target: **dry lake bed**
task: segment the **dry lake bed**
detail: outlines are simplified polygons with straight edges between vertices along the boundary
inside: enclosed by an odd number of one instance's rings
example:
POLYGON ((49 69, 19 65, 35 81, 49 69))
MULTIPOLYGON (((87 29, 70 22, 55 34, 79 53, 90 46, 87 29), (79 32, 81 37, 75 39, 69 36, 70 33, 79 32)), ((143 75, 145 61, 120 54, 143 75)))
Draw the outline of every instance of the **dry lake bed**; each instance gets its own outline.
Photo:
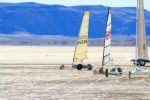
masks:
MULTIPOLYGON (((107 78, 103 75, 93 75, 93 71, 89 71, 86 69, 79 71, 71 67, 72 60, 74 52, 74 47, 59 47, 37 46, 1 46, 0 49, 0 100, 127 100, 142 100, 140 99, 149 100, 150 98, 150 69, 149 64, 143 68, 141 73, 136 75, 132 75, 132 79, 128 79, 128 71, 134 66, 130 61, 130 59, 134 58, 135 48, 133 47, 112 47, 111 51, 111 57, 113 58, 113 62, 111 62, 111 65, 121 67, 123 70, 123 76, 110 76, 107 78), (59 67, 61 64, 65 64, 65 70, 59 70, 59 67)), ((89 63, 98 68, 101 64, 102 56, 102 51, 103 51, 101 47, 89 47, 88 58, 84 63, 89 63)), ((106 67, 111 68, 109 65, 106 67)))

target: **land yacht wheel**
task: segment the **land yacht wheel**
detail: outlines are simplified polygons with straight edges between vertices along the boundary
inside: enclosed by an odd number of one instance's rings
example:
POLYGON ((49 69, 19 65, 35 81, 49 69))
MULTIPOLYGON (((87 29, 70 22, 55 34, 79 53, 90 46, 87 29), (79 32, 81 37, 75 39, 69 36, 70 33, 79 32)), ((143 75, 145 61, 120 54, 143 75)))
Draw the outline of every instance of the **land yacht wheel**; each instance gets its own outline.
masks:
POLYGON ((78 70, 82 70, 83 66, 82 64, 78 64, 77 67, 78 70))
POLYGON ((92 70, 93 66, 90 64, 87 65, 88 69, 88 70, 92 70))

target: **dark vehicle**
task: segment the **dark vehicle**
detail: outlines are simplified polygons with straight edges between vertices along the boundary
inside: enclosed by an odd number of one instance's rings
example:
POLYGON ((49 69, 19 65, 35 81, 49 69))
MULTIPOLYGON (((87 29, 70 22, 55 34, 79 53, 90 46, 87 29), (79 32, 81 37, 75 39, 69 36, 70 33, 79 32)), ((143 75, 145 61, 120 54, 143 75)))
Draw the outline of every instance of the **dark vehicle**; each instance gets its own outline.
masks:
POLYGON ((137 59, 138 60, 135 59, 131 60, 135 66, 145 66, 147 64, 145 63, 150 63, 150 60, 140 59, 141 58, 137 59))

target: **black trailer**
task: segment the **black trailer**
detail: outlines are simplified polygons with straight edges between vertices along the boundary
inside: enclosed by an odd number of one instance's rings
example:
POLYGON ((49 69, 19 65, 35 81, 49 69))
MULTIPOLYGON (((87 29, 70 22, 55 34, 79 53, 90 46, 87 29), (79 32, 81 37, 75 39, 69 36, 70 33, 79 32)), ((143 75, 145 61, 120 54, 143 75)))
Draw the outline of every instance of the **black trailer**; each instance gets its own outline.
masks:
POLYGON ((140 59, 133 59, 131 60, 135 66, 139 65, 140 66, 145 66, 147 64, 145 63, 150 63, 150 60, 143 59, 139 58, 140 59))

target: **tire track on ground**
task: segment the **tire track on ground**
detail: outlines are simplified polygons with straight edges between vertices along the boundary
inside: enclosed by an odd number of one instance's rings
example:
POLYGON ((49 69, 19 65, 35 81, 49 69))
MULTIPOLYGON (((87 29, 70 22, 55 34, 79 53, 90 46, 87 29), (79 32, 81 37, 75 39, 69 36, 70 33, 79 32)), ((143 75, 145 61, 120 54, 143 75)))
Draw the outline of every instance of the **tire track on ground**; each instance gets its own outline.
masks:
POLYGON ((69 80, 67 81, 66 81, 62 83, 61 83, 47 89, 54 89, 66 84, 67 84, 79 79, 79 78, 83 78, 87 77, 87 74, 84 75, 84 72, 82 76, 81 77, 81 73, 79 74, 74 75, 75 78, 70 77, 68 78, 64 78, 65 80, 69 80))
POLYGON ((67 93, 62 96, 61 95, 61 99, 67 96, 72 95, 72 94, 80 91, 86 89, 90 87, 100 80, 101 80, 106 77, 102 76, 104 77, 100 78, 99 74, 97 77, 99 78, 95 78, 97 79, 87 85, 75 91, 67 93))

